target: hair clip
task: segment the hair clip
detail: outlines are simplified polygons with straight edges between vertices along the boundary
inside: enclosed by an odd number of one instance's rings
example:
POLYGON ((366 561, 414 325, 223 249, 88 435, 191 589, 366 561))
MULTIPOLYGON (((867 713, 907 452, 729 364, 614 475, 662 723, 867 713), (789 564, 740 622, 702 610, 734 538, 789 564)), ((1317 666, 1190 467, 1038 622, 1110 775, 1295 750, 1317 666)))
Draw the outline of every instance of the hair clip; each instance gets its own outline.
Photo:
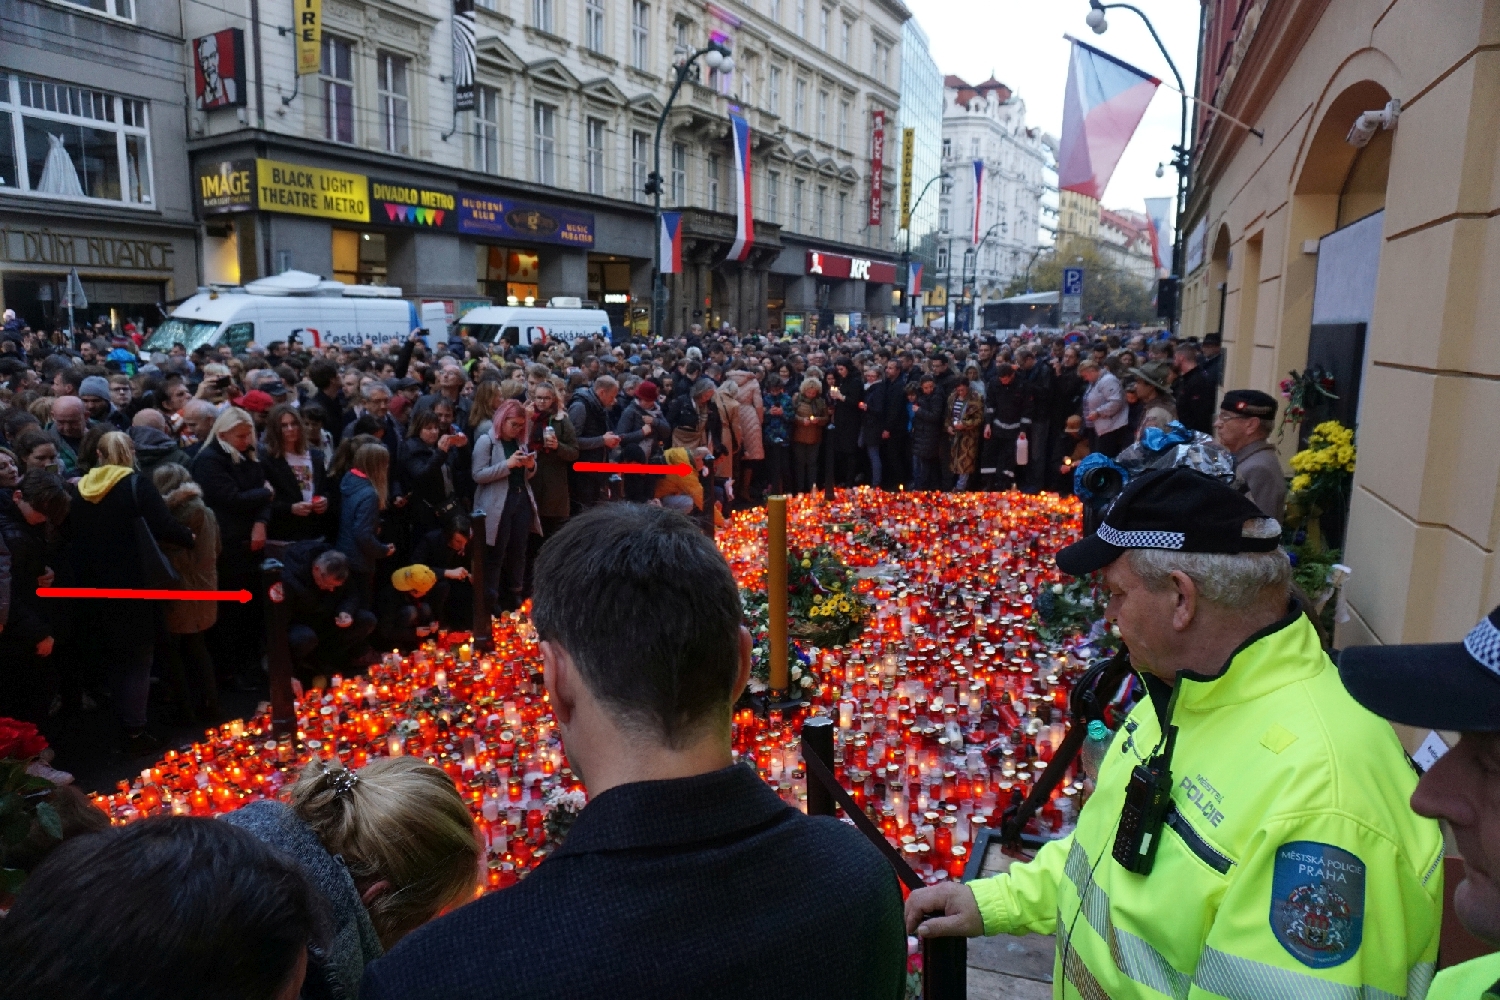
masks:
POLYGON ((325 772, 325 778, 336 795, 341 795, 351 793, 360 780, 358 775, 345 767, 331 769, 325 772))

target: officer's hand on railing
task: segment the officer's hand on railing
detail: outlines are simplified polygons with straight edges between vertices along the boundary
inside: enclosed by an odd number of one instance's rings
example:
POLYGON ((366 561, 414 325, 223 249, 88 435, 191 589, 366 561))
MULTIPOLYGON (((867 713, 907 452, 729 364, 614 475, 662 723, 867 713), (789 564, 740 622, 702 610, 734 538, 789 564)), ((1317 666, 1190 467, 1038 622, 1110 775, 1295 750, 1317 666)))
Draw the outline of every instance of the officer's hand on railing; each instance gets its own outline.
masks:
POLYGON ((975 937, 984 934, 983 920, 973 893, 966 884, 951 882, 944 882, 936 885, 915 890, 908 897, 905 904, 905 919, 907 932, 922 937, 975 937))

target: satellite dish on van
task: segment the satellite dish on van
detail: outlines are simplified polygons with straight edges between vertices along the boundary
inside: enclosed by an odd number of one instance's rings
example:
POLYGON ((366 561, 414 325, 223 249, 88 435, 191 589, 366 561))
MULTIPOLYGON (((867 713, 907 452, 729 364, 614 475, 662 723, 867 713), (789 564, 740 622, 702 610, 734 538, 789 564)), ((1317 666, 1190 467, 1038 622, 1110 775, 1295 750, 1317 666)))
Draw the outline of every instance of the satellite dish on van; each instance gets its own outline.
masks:
POLYGON ((549 299, 548 306, 551 308, 560 308, 575 309, 582 308, 583 303, 581 297, 571 296, 556 296, 549 299))
POLYGON ((296 270, 290 270, 277 275, 251 281, 245 285, 245 290, 251 294, 266 295, 287 295, 312 293, 323 283, 322 277, 318 275, 296 270))

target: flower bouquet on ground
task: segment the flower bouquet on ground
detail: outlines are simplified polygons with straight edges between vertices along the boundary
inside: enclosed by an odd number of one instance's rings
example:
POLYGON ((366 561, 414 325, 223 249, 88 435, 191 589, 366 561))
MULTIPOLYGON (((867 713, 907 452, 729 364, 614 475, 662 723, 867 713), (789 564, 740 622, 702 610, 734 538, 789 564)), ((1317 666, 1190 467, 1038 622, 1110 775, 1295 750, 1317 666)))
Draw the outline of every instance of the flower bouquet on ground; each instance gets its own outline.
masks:
MULTIPOLYGON (((47 798, 56 785, 47 775, 63 775, 48 768, 42 759, 48 745, 32 723, 0 717, 0 858, 10 848, 20 845, 31 837, 34 825, 53 840, 61 841, 63 834, 61 817, 47 798)), ((24 870, 0 865, 0 892, 14 893, 26 878, 24 870)))
POLYGON ((869 610, 869 602, 856 593, 854 573, 829 547, 788 551, 788 585, 789 635, 805 644, 825 648, 835 648, 850 643, 862 633, 869 610))
POLYGON ((1310 435, 1305 448, 1293 455, 1290 462, 1294 474, 1289 485, 1287 524, 1295 530, 1299 528, 1306 532, 1305 538, 1315 547, 1324 540, 1330 548, 1341 546, 1357 455, 1353 430, 1335 421, 1326 421, 1316 426, 1310 435))

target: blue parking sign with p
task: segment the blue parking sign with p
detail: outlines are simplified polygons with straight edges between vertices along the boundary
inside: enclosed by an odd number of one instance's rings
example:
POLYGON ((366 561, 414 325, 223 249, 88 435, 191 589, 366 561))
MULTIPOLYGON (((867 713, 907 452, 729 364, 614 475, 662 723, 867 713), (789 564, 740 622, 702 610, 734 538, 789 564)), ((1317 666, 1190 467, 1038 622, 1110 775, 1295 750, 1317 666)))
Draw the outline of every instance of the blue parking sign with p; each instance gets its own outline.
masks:
POLYGON ((1062 294, 1067 295, 1083 295, 1084 268, 1064 268, 1063 273, 1063 285, 1062 294))

